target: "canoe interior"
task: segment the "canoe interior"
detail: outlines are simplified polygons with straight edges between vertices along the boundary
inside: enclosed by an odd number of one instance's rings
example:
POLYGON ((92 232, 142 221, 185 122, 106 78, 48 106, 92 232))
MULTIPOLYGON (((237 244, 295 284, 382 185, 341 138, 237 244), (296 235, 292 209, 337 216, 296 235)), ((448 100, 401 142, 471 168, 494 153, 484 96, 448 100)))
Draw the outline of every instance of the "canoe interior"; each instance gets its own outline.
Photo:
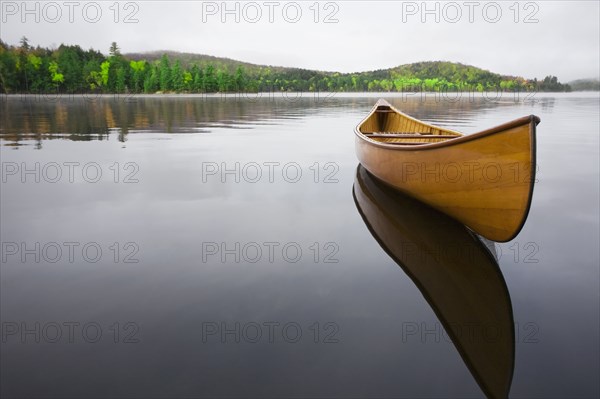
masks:
POLYGON ((359 131, 364 135, 374 141, 392 144, 405 145, 418 145, 442 142, 458 137, 462 136, 460 133, 450 130, 427 124, 396 111, 388 103, 380 103, 368 117, 363 122, 359 127, 359 131))

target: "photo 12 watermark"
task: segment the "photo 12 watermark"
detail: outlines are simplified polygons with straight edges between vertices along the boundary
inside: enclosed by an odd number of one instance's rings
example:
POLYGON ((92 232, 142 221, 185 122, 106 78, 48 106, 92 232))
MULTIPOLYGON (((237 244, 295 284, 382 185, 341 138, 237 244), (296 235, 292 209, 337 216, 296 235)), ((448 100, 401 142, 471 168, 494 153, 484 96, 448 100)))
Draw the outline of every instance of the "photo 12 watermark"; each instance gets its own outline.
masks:
MULTIPOLYGON (((513 339, 513 331, 507 330, 505 327, 493 322, 486 323, 472 321, 474 322, 449 322, 448 327, 453 331, 454 337, 462 342, 488 344, 507 342, 513 339)), ((452 343, 453 339, 440 322, 429 323, 425 322, 410 321, 406 321, 402 323, 401 331, 402 329, 401 337, 402 343, 439 343, 443 342, 452 343)), ((533 322, 528 322, 522 323, 514 322, 514 342, 522 344, 535 344, 540 342, 540 328, 538 324, 533 322)))
POLYGON ((416 182, 427 183, 453 183, 458 184, 471 183, 497 183, 502 182, 507 183, 527 185, 540 182, 536 177, 536 173, 539 169, 539 165, 528 162, 516 162, 506 163, 491 161, 487 162, 471 161, 466 161, 462 162, 403 162, 396 167, 399 172, 400 180, 404 183, 416 182))
POLYGON ((95 264, 102 261, 118 264, 135 264, 140 262, 139 254, 140 246, 134 241, 120 242, 114 242, 104 245, 94 241, 83 242, 79 241, 45 242, 1 241, 1 260, 3 264, 13 264, 20 263, 29 265, 42 263, 59 264, 95 264))
POLYGON ((202 183, 206 183, 210 181, 218 181, 222 183, 257 183, 261 182, 272 183, 297 183, 303 181, 310 181, 314 183, 323 183, 328 184, 335 183, 339 183, 338 174, 340 167, 336 162, 315 162, 311 164, 303 164, 296 162, 288 162, 270 161, 256 162, 252 161, 250 162, 202 162, 201 167, 202 183))
POLYGON ((128 1, 17 1, 1 1, 0 6, 1 20, 3 24, 10 23, 45 23, 49 24, 66 23, 71 24, 81 22, 93 24, 106 21, 114 23, 135 24, 139 23, 140 2, 128 1))
POLYGON ((202 263, 240 264, 241 263, 252 264, 260 262, 273 264, 274 263, 284 263, 293 264, 303 261, 317 264, 322 263, 339 263, 338 255, 340 248, 339 244, 333 241, 321 242, 314 242, 302 244, 298 242, 292 241, 283 242, 279 241, 245 242, 210 242, 201 242, 201 255, 202 263))
POLYGON ((537 87, 528 84, 524 82, 519 82, 525 87, 510 87, 515 83, 511 82, 501 82, 500 84, 489 86, 483 86, 482 84, 438 85, 434 82, 434 78, 429 79, 409 78, 415 83, 397 82, 392 80, 385 84, 394 86, 391 93, 396 94, 401 102, 421 102, 448 103, 453 104, 461 102, 468 102, 472 103, 482 101, 486 103, 505 103, 508 101, 515 103, 523 103, 532 104, 538 101, 536 97, 538 93, 537 87))
POLYGON ((98 162, 84 162, 74 161, 52 162, 8 162, 1 162, 1 178, 2 183, 8 183, 17 182, 25 184, 30 183, 93 183, 106 182, 132 184, 133 183, 139 183, 139 174, 140 169, 138 164, 134 162, 114 162, 108 165, 102 165, 98 162))
POLYGON ((14 343, 23 344, 95 344, 101 342, 120 344, 136 344, 141 342, 139 323, 130 321, 105 323, 93 321, 80 322, 74 321, 50 321, 42 322, 6 321, 1 323, 1 343, 6 344, 14 343))
MULTIPOLYGON (((204 101, 212 103, 216 100, 223 102, 236 102, 240 101, 249 102, 281 102, 298 103, 302 101, 320 104, 332 102, 340 92, 336 91, 305 91, 301 90, 293 91, 282 91, 273 84, 262 84, 260 91, 238 90, 231 90, 220 92, 204 92, 200 90, 184 91, 185 94, 196 101, 204 101)), ((61 104, 78 103, 82 101, 87 104, 93 104, 105 102, 120 103, 136 103, 145 95, 156 93, 132 92, 115 93, 95 91, 86 85, 64 91, 29 90, 20 92, 0 93, 0 99, 4 100, 18 98, 21 102, 30 104, 43 103, 52 103, 61 104)))
POLYGON ((222 1, 218 2, 212 1, 202 1, 201 6, 201 23, 213 22, 226 23, 246 23, 250 24, 265 23, 277 23, 281 22, 295 24, 304 21, 315 23, 332 24, 339 24, 340 3, 329 1, 296 2, 290 1, 281 2, 277 1, 266 1, 262 2, 250 1, 222 1))
MULTIPOLYGON (((481 245, 476 244, 480 241, 477 241, 452 244, 432 244, 423 246, 411 241, 400 241, 396 243, 395 254, 398 258, 410 262, 426 262, 430 260, 434 260, 438 262, 446 262, 450 261, 459 262, 463 264, 469 264, 482 261, 481 254, 481 245)), ((537 242, 529 241, 524 243, 515 241, 507 244, 501 243, 493 243, 492 256, 499 262, 505 263, 526 264, 538 264, 540 261, 539 256, 540 246, 537 242)))
POLYGON ((503 260, 508 263, 522 264, 539 264, 540 262, 539 256, 540 250, 540 246, 537 242, 531 241, 524 242, 514 241, 506 244, 497 244, 495 247, 497 253, 497 257, 499 261, 503 260))
POLYGON ((201 337, 202 343, 219 343, 224 344, 233 343, 237 344, 242 343, 254 344, 259 343, 275 344, 279 343, 288 344, 294 344, 302 342, 310 342, 316 344, 332 344, 340 342, 340 328, 337 323, 330 321, 324 322, 268 321, 227 322, 223 321, 204 321, 201 326, 201 337))
POLYGON ((1 93, 0 96, 3 100, 18 98, 22 103, 33 104, 49 103, 54 104, 70 104, 82 101, 87 104, 100 104, 101 102, 124 103, 134 103, 138 101, 139 97, 134 93, 129 92, 119 93, 102 93, 98 91, 93 91, 89 86, 81 86, 78 88, 65 91, 31 90, 19 92, 12 92, 11 94, 1 93))
POLYGON ((539 23, 539 16, 540 6, 538 2, 500 1, 501 2, 489 1, 462 1, 464 2, 450 1, 441 2, 439 1, 403 1, 401 4, 401 19, 402 23, 406 23, 416 21, 423 23, 442 23, 455 24, 461 22, 466 22, 470 23, 483 22, 493 24, 497 23, 503 20, 511 21, 516 24, 521 23, 528 24, 539 23))

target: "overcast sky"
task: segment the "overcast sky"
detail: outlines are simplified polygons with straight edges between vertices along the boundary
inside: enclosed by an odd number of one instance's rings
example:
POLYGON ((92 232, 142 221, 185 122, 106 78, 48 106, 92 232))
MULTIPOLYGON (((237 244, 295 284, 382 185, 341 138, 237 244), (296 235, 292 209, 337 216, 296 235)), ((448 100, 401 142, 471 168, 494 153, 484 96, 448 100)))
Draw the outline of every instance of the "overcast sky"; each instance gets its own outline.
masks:
POLYGON ((34 45, 56 47, 62 43, 79 45, 85 49, 92 47, 106 53, 112 41, 116 41, 124 53, 160 50, 172 50, 221 56, 254 63, 332 71, 353 72, 385 68, 420 61, 445 60, 466 63, 504 74, 542 78, 549 74, 556 75, 564 82, 579 78, 598 77, 600 73, 600 1, 533 1, 528 2, 500 1, 413 2, 409 1, 334 1, 330 2, 286 1, 226 2, 178 1, 155 1, 122 2, 108 1, 84 1, 28 2, 24 8, 21 1, 1 1, 0 35, 3 41, 15 45, 23 35, 34 45))

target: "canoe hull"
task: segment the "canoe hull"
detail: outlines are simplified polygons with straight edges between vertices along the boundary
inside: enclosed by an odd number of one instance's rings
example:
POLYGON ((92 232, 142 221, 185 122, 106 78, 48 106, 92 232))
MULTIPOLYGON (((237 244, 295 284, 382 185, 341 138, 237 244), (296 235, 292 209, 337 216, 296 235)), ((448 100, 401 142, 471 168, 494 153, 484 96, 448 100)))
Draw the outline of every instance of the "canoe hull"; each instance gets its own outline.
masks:
POLYGON ((356 150, 359 161, 371 173, 383 181, 454 218, 488 239, 503 242, 513 239, 520 231, 527 217, 532 197, 535 178, 535 134, 538 117, 529 116, 486 131, 438 143, 414 146, 389 144, 374 141, 362 134, 359 127, 356 131, 356 150))

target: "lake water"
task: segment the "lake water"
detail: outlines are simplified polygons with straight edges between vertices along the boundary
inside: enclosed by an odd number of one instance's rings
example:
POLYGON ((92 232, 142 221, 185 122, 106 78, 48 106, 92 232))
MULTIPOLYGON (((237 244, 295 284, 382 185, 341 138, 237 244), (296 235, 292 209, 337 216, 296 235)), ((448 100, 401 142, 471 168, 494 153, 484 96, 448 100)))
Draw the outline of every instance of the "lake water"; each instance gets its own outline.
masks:
POLYGON ((459 225, 387 190, 357 167, 353 129, 379 97, 372 95, 237 96, 61 97, 2 97, 1 104, 0 154, 2 163, 0 305, 2 327, 0 393, 8 397, 323 397, 471 398, 506 393, 515 398, 586 398, 599 396, 599 155, 600 103, 598 93, 538 94, 527 97, 437 96, 384 96, 397 107, 418 118, 470 134, 533 113, 542 119, 537 131, 538 176, 528 220, 520 234, 510 243, 489 243, 471 236, 459 225), (404 229, 406 236, 396 238, 423 257, 400 263, 391 243, 379 235, 386 229, 404 229), (454 252, 449 255, 442 233, 446 234, 454 252), (380 204, 391 216, 377 216, 380 204), (422 248, 435 242, 437 254, 422 248), (492 248, 496 259, 482 255, 492 248))

